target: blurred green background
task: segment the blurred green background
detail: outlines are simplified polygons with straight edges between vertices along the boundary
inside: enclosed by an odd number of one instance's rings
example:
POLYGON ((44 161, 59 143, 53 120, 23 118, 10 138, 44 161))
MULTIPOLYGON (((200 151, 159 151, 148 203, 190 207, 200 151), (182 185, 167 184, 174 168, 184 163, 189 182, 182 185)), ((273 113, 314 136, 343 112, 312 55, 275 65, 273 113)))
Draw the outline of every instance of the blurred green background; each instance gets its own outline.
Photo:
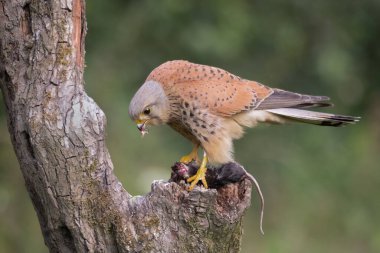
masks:
MULTIPOLYGON (((188 142, 166 126, 153 128, 148 136, 142 140, 134 124, 128 118, 128 107, 130 99, 152 69, 167 60, 182 59, 223 68, 244 78, 255 80, 271 86, 310 94, 330 96, 336 106, 326 111, 362 116, 362 120, 358 125, 341 128, 331 128, 306 125, 262 126, 248 131, 245 137, 235 143, 236 159, 259 180, 266 200, 266 209, 264 223, 265 237, 259 234, 259 206, 257 196, 253 194, 253 205, 245 216, 242 252, 380 252, 380 37, 380 0, 316 1, 289 0, 229 1, 190 1, 168 0, 158 1, 92 0, 87 2, 88 33, 86 41, 86 89, 106 113, 108 121, 107 140, 116 173, 126 189, 133 194, 146 194, 153 179, 168 179, 171 164, 192 148, 188 142)), ((0 252, 47 252, 33 207, 28 197, 8 135, 3 102, 0 103, 0 252)))

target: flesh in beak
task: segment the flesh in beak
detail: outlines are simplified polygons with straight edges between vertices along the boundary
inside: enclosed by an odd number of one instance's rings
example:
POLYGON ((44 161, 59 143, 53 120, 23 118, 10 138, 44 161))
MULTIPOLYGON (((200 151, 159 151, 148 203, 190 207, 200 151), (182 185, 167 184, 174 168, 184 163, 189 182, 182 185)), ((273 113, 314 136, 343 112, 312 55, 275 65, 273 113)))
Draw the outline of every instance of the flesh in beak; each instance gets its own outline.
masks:
POLYGON ((137 126, 137 127, 140 132, 143 138, 144 136, 144 135, 148 133, 147 129, 146 128, 146 121, 142 123, 138 123, 137 126))

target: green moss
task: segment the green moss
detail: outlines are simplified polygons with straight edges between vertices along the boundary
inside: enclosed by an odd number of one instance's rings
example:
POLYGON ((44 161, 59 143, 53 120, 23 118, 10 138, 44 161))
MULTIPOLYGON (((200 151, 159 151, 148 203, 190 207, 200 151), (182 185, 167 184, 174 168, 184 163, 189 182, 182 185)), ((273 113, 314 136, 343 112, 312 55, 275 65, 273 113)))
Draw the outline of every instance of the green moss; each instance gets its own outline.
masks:
POLYGON ((88 167, 88 172, 93 173, 91 172, 95 172, 98 165, 98 161, 99 160, 95 159, 92 164, 88 167))
POLYGON ((151 229, 155 229, 155 228, 159 227, 160 223, 160 219, 156 216, 151 216, 147 218, 146 218, 145 222, 144 227, 147 227, 151 229))
POLYGON ((64 66, 68 66, 70 62, 67 60, 69 55, 71 55, 73 50, 72 49, 67 43, 59 43, 57 49, 57 58, 56 60, 57 64, 64 66))

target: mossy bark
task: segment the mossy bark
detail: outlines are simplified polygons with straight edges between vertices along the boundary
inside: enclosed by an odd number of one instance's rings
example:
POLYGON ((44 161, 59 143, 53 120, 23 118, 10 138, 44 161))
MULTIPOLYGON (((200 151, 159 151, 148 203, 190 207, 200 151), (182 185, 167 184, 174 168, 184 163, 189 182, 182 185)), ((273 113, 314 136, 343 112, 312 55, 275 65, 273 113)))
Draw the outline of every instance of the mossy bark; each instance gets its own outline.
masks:
POLYGON ((37 213, 46 244, 51 252, 238 252, 241 240, 243 211, 250 205, 251 184, 249 180, 227 185, 217 190, 208 190, 197 188, 191 192, 186 191, 185 186, 172 182, 154 182, 150 193, 145 196, 132 196, 125 190, 112 171, 113 167, 105 142, 105 115, 92 99, 85 93, 83 85, 84 53, 84 39, 86 31, 85 0, 0 0, 0 37, 1 41, 0 58, 0 85, 6 106, 9 130, 26 186, 37 213))

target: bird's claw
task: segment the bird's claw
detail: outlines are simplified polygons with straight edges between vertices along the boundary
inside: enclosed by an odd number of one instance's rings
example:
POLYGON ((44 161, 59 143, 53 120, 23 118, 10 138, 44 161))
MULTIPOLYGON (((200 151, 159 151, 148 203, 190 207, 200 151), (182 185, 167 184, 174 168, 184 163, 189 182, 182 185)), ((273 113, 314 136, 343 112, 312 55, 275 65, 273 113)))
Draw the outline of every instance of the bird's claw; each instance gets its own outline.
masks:
POLYGON ((180 162, 183 163, 187 164, 193 161, 193 160, 197 161, 198 159, 198 158, 193 156, 192 154, 188 154, 188 155, 183 156, 180 158, 180 162))
POLYGON ((198 182, 201 181, 203 185, 207 190, 208 186, 206 179, 206 174, 207 168, 202 166, 198 169, 197 173, 193 176, 187 179, 188 184, 189 183, 191 182, 190 186, 188 188, 189 191, 193 190, 193 189, 198 182))
POLYGON ((198 154, 198 145, 195 145, 192 151, 187 155, 183 156, 180 158, 180 162, 183 163, 187 164, 193 161, 193 160, 197 162, 199 161, 198 154))

